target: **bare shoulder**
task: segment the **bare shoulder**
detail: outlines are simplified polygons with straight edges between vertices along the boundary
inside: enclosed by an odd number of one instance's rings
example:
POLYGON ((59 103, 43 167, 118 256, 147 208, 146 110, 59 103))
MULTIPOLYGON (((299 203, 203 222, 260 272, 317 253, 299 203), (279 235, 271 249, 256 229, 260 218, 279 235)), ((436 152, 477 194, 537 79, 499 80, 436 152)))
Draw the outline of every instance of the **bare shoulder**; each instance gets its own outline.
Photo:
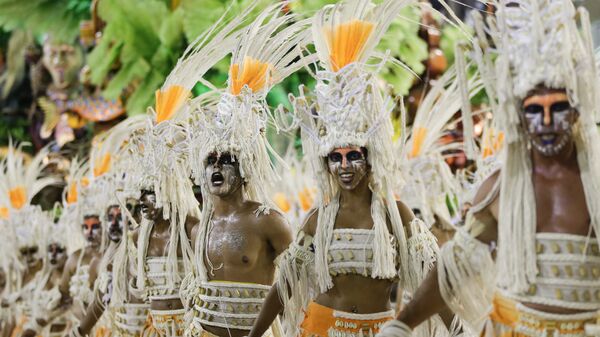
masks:
POLYGON ((479 213, 484 212, 488 210, 488 206, 494 203, 498 200, 498 194, 494 195, 492 194, 496 192, 494 187, 495 187, 500 177, 500 170, 498 170, 483 181, 478 188, 477 192, 472 202, 472 206, 476 208, 475 214, 479 213), (481 205, 481 208, 476 206, 481 205))
POLYGON ((415 218, 415 216, 412 210, 403 202, 397 199, 396 204, 402 220, 403 224, 407 225, 408 224, 415 218))
POLYGON ((141 226, 136 227, 138 228, 133 229, 132 233, 131 234, 131 238, 135 247, 137 247, 139 235, 140 230, 141 226))
POLYGON ((185 227, 188 238, 193 238, 200 222, 199 219, 193 216, 188 215, 186 219, 185 227))
POLYGON ((316 233, 318 221, 318 209, 314 209, 310 210, 307 214, 304 222, 302 227, 302 231, 306 234, 314 237, 316 233))

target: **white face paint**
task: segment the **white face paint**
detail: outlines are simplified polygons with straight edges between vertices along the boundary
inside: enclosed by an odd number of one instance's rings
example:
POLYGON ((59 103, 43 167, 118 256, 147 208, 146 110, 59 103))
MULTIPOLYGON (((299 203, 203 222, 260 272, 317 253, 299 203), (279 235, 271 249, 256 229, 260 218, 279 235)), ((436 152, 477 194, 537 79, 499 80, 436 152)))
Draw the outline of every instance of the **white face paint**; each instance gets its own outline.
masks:
POLYGON ((213 153, 206 158, 205 178, 208 183, 209 192, 213 195, 223 197, 231 194, 241 187, 243 182, 239 169, 239 163, 235 157, 228 153, 220 153, 222 154, 213 153))
POLYGON ((535 149, 545 156, 554 156, 561 152, 572 140, 572 127, 576 119, 576 111, 569 103, 567 95, 562 91, 550 91, 547 93, 531 95, 525 99, 523 105, 524 121, 530 142, 535 149))
POLYGON ((362 149, 358 147, 335 148, 328 156, 327 160, 330 173, 341 188, 347 190, 353 190, 363 179, 367 175, 369 168, 366 156, 362 149))

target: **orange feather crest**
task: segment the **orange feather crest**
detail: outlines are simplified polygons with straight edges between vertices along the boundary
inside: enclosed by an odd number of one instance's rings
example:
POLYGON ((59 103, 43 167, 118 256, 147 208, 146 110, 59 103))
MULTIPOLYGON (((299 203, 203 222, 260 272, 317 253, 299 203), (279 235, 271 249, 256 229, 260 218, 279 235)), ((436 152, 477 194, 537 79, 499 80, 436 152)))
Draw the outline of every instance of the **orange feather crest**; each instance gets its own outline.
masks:
POLYGON ((0 207, 0 219, 9 219, 9 209, 6 207, 0 207))
POLYGON ((94 175, 94 177, 98 177, 104 174, 110 170, 111 164, 111 158, 112 160, 110 153, 107 153, 101 158, 96 161, 95 166, 93 171, 94 175))
POLYGON ((26 191, 24 187, 20 186, 19 186, 8 191, 11 204, 14 209, 19 209, 23 207, 25 205, 26 201, 26 191))
POLYGON ((416 157, 421 153, 421 149, 427 133, 427 129, 422 127, 418 127, 414 132, 412 148, 409 157, 412 158, 416 157))
POLYGON ((287 197, 282 193, 280 192, 275 194, 274 199, 275 203, 279 208, 282 212, 287 213, 291 210, 291 206, 289 201, 287 197))
POLYGON ((370 22, 361 20, 353 20, 349 22, 337 25, 334 29, 329 29, 325 28, 325 35, 330 53, 330 61, 333 69, 332 70, 336 72, 347 65, 356 61, 359 59, 370 36, 374 28, 374 24, 370 22))
POLYGON ((67 204, 72 204, 76 203, 78 199, 78 195, 77 184, 75 183, 71 183, 68 188, 67 192, 66 199, 67 204))
POLYGON ((230 68, 231 92, 234 95, 239 95, 243 87, 246 85, 255 93, 265 87, 269 68, 270 68, 269 64, 261 62, 250 57, 245 57, 244 59, 242 72, 239 71, 239 64, 232 64, 230 68))
POLYGON ((305 211, 309 211, 313 206, 314 202, 314 197, 316 193, 315 189, 304 188, 303 190, 298 193, 298 196, 301 208, 305 211))
POLYGON ((156 122, 159 123, 172 118, 175 113, 190 96, 192 92, 181 86, 177 85, 173 85, 164 90, 158 90, 155 92, 156 106, 156 122))

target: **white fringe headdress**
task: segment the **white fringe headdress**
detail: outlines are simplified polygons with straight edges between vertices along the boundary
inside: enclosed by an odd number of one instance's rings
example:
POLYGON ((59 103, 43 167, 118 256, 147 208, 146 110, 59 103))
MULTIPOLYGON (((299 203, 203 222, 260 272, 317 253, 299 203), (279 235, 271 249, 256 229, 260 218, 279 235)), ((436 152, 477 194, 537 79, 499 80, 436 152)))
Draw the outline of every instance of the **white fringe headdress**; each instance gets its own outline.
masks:
POLYGON ((31 204, 33 197, 39 192, 46 187, 59 184, 63 181, 57 176, 48 175, 43 172, 52 161, 48 160, 49 147, 44 147, 30 162, 26 162, 25 157, 21 150, 23 145, 14 146, 11 140, 6 156, 0 163, 0 190, 2 205, 5 209, 4 214, 0 221, 7 239, 3 244, 13 251, 5 251, 3 266, 7 271, 11 265, 13 270, 21 270, 24 266, 20 265, 18 251, 19 247, 29 247, 36 246, 41 252, 45 243, 43 236, 44 227, 50 226, 52 221, 47 212, 42 211, 40 206, 31 204))
MULTIPOLYGON (((199 211, 192 187, 188 142, 189 113, 191 90, 198 81, 203 81, 202 77, 211 67, 228 53, 227 47, 235 35, 235 30, 240 24, 239 19, 224 25, 221 18, 218 22, 192 42, 165 81, 161 89, 156 91, 156 107, 149 109, 144 128, 135 130, 128 148, 134 158, 130 161, 131 167, 127 168, 128 185, 125 189, 129 191, 152 190, 156 196, 156 206, 163 209, 163 217, 171 221, 170 242, 168 252, 169 284, 173 287, 181 281, 177 260, 177 250, 181 248, 186 274, 193 271, 193 252, 185 231, 185 225, 188 215, 198 216, 199 211)), ((137 272, 137 288, 144 289, 145 272, 144 268, 148 242, 152 224, 141 227, 138 243, 137 272)))
POLYGON ((596 70, 588 12, 582 8, 577 11, 570 0, 513 0, 497 2, 496 20, 490 20, 489 33, 493 40, 497 54, 495 62, 491 61, 495 50, 477 51, 478 46, 487 46, 480 18, 478 31, 482 43, 476 44, 476 53, 489 95, 498 101, 491 104, 496 106, 494 117, 505 134, 504 163, 500 177, 501 181, 498 258, 499 286, 515 293, 525 292, 535 279, 537 273, 535 244, 536 216, 535 198, 531 174, 532 165, 528 148, 528 141, 520 119, 522 101, 528 92, 540 84, 553 88, 566 88, 571 104, 579 111, 579 118, 574 128, 577 156, 592 226, 597 234, 600 229, 600 141, 595 123, 599 102, 596 70), (581 30, 578 30, 577 16, 580 20, 581 30))
POLYGON ((393 128, 390 118, 393 105, 392 99, 385 94, 366 63, 372 58, 385 58, 373 50, 401 8, 413 2, 409 1, 388 0, 375 7, 369 0, 350 0, 326 6, 314 16, 312 24, 313 39, 322 69, 317 72, 316 101, 310 105, 301 88, 301 96, 293 98, 294 110, 303 120, 301 124, 304 154, 309 158, 316 179, 321 201, 315 243, 315 265, 319 292, 325 292, 334 285, 328 270, 327 253, 339 204, 339 192, 328 171, 325 158, 335 147, 358 146, 367 148, 371 167, 371 178, 370 187, 373 192, 371 211, 374 223, 375 241, 372 278, 393 278, 398 275, 403 285, 410 285, 411 291, 417 285, 413 282, 405 232, 393 192, 399 183, 397 158, 393 148, 393 128), (390 241, 386 222, 388 218, 398 245, 396 251, 390 241), (397 260, 401 267, 399 273, 396 269, 397 260))
POLYGON ((228 46, 219 41, 219 48, 228 48, 232 55, 227 89, 212 91, 196 100, 195 123, 192 132, 190 151, 195 164, 193 168, 195 180, 202 187, 204 201, 199 234, 196 243, 196 263, 200 280, 206 280, 209 271, 205 265, 205 249, 212 222, 213 203, 212 197, 208 192, 208 182, 205 177, 206 159, 210 153, 230 153, 239 163, 245 198, 264 204, 260 211, 265 211, 272 206, 270 200, 271 188, 277 177, 268 154, 277 155, 266 140, 266 131, 270 113, 266 100, 266 96, 270 89, 303 65, 297 60, 303 47, 309 42, 310 33, 307 28, 310 21, 305 20, 294 22, 297 16, 283 13, 284 2, 268 7, 247 27, 241 30, 239 37, 228 46))
MULTIPOLYGON (((435 222, 435 215, 449 223, 453 222, 451 216, 447 201, 460 193, 460 185, 445 160, 444 151, 461 150, 465 147, 461 141, 445 144, 441 142, 443 136, 455 128, 460 120, 452 118, 461 108, 461 96, 456 67, 452 66, 442 77, 434 82, 431 88, 421 102, 408 138, 405 143, 403 137, 400 147, 403 169, 405 173, 406 183, 400 194, 405 202, 412 208, 419 208, 426 224, 431 225, 435 222)), ((468 82, 470 98, 482 88, 481 80, 473 76, 468 82)), ((455 211, 458 211, 458 205, 453 205, 455 211)), ((402 135, 408 134, 403 130, 402 135)))

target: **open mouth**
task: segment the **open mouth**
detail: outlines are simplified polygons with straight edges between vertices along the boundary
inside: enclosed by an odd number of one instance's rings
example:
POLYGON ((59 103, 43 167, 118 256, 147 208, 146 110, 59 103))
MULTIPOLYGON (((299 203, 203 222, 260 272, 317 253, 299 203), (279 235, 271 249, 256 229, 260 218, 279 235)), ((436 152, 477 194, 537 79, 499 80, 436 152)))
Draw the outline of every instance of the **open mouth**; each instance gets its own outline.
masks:
POLYGON ((211 177, 211 182, 213 186, 220 186, 224 184, 224 177, 221 172, 214 172, 211 177))
POLYGON ((345 183, 351 183, 354 178, 354 173, 350 172, 344 172, 339 174, 341 181, 345 183))
POLYGON ((540 138, 543 144, 547 145, 552 144, 555 142, 557 137, 556 134, 552 133, 547 133, 549 134, 544 134, 540 136, 540 138))

